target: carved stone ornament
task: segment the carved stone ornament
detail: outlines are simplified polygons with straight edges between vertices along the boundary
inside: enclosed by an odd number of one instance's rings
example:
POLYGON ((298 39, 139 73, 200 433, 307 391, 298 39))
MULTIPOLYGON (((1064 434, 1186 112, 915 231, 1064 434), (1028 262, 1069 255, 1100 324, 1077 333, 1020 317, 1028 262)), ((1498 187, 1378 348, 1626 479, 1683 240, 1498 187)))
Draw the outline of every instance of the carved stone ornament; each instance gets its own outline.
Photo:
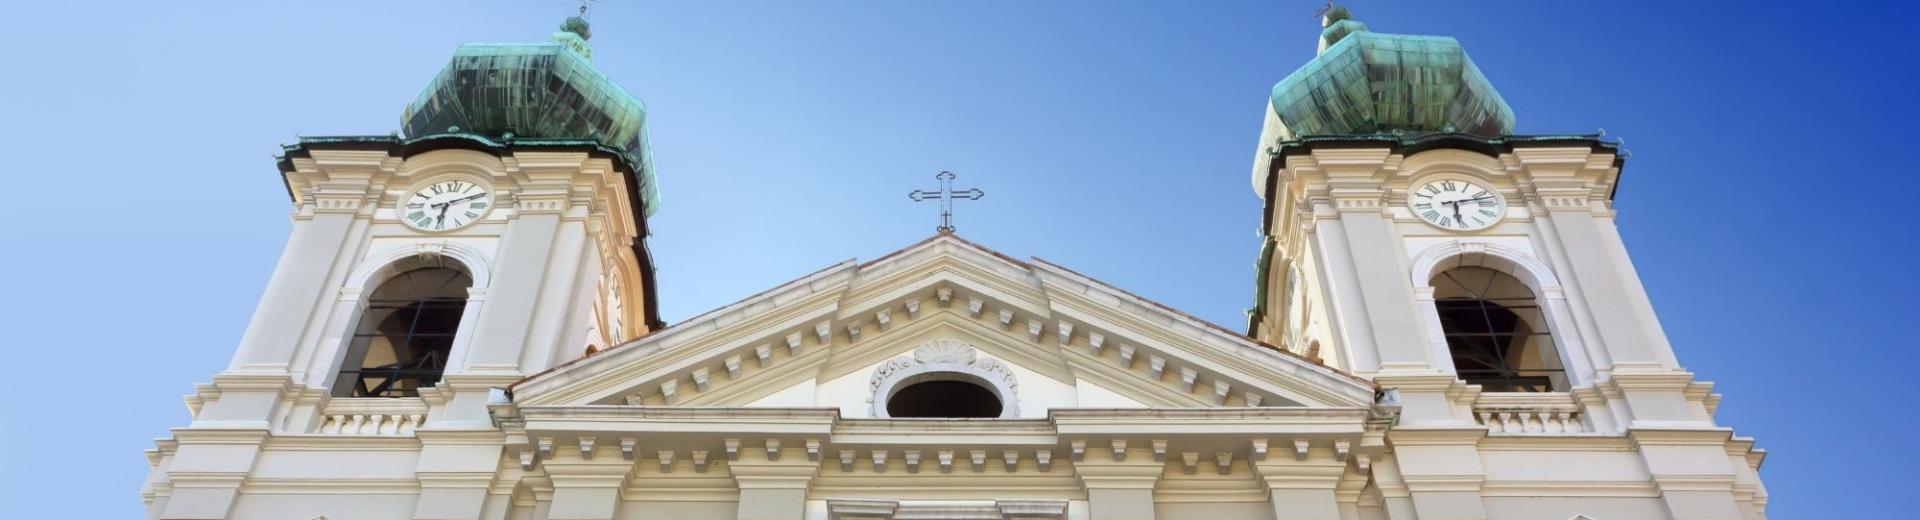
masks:
POLYGON ((1017 379, 1011 368, 995 359, 980 359, 974 346, 955 340, 936 340, 917 346, 909 356, 899 356, 882 363, 874 371, 869 384, 871 412, 873 417, 889 417, 885 404, 898 389, 920 382, 943 380, 965 381, 990 389, 1002 403, 1001 418, 1018 417, 1017 379))

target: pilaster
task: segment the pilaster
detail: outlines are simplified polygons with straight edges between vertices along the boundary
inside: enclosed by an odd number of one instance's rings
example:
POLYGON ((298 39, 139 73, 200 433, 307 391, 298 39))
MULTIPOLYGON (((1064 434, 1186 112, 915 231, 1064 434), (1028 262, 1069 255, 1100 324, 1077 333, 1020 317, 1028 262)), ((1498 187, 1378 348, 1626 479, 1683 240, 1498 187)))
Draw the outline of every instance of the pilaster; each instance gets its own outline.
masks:
POLYGON ((801 520, 805 515, 807 491, 818 471, 818 463, 809 459, 802 450, 785 449, 777 459, 769 459, 763 450, 743 450, 735 461, 731 461, 728 465, 739 489, 739 500, 736 520, 801 520))
MULTIPOLYGON (((1387 434, 1394 447, 1399 480, 1404 483, 1412 505, 1420 520, 1485 520, 1489 517, 1480 493, 1486 478, 1477 442, 1487 434, 1486 429, 1476 426, 1471 428, 1396 428, 1387 434)), ((1389 510, 1395 506, 1393 497, 1387 497, 1389 510)))
POLYGON ((421 442, 421 450, 416 466, 416 475, 421 487, 413 518, 417 520, 468 520, 482 517, 500 465, 505 435, 497 431, 452 431, 418 430, 414 433, 421 442))
POLYGON ((1304 457, 1281 454, 1272 455, 1253 464, 1259 483, 1268 490, 1269 502, 1276 520, 1339 520, 1343 518, 1337 493, 1348 463, 1336 455, 1331 448, 1310 449, 1304 457))
POLYGON ((1091 520, 1154 520, 1154 490, 1165 469, 1165 463, 1154 461, 1150 451, 1141 449, 1122 450, 1105 454, 1088 452, 1082 460, 1074 462, 1074 470, 1087 492, 1091 520))
POLYGON ((589 451, 570 446, 565 449, 554 449, 552 454, 541 462, 552 484, 553 492, 547 519, 552 520, 611 520, 615 517, 620 501, 621 490, 634 469, 634 462, 626 460, 616 451, 617 447, 596 446, 589 451))
POLYGON ((1727 457, 1726 448, 1732 432, 1725 430, 1671 430, 1633 429, 1627 435, 1635 444, 1662 499, 1674 520, 1717 520, 1746 518, 1735 496, 1736 474, 1727 457))
POLYGON ((228 518, 239 492, 251 471, 268 433, 265 429, 203 429, 187 428, 174 431, 179 446, 168 467, 167 478, 173 488, 159 516, 164 520, 212 520, 228 518))

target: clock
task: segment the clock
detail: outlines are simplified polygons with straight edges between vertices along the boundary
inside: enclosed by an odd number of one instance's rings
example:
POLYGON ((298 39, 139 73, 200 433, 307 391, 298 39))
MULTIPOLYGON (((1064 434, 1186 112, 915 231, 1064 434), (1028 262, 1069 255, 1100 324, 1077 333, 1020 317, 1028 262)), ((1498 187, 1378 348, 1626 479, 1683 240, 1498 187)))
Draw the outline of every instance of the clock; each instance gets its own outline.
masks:
POLYGON ((409 192, 399 203, 399 213, 401 220, 409 226, 424 231, 444 231, 459 228, 478 220, 486 215, 492 204, 492 194, 488 187, 474 182, 458 179, 439 181, 419 187, 409 192))
POLYGON ((1485 229, 1499 222, 1506 213, 1505 201, 1496 191, 1479 182, 1456 177, 1447 177, 1428 180, 1414 184, 1407 198, 1408 208, 1420 219, 1432 225, 1454 231, 1472 231, 1485 229))

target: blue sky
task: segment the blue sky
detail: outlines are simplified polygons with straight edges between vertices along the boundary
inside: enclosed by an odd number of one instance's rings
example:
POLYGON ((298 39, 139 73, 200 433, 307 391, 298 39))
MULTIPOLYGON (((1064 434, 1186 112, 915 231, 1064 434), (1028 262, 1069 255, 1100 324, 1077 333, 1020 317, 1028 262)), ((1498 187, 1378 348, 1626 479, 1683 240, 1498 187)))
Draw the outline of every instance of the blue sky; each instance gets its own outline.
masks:
MULTIPOLYGON (((849 257, 872 258, 930 235, 938 220, 933 206, 905 199, 943 169, 989 194, 958 209, 960 234, 1017 257, 1040 256, 1237 330, 1251 298, 1260 204, 1248 181, 1266 91, 1314 53, 1314 1, 1062 2, 610 2, 593 15, 598 65, 646 102, 665 203, 652 223, 664 314, 671 323, 849 257)), ((1375 2, 1349 4, 1375 31, 1455 35, 1515 109, 1520 133, 1585 133, 1603 127, 1631 150, 1618 198, 1619 224, 1681 362, 1726 395, 1718 418, 1772 452, 1763 470, 1775 518, 1900 517, 1920 505, 1908 487, 1914 430, 1910 391, 1915 303, 1914 148, 1913 40, 1897 35, 1917 17, 1906 4, 1775 2, 1375 2)), ((464 40, 542 40, 572 8, 563 0, 424 2, 14 2, 0 9, 0 40, 12 51, 1 88, 0 167, 11 193, 0 206, 0 272, 9 273, 0 307, 11 365, 4 500, 17 517, 134 518, 150 440, 188 421, 179 397, 225 366, 286 238, 288 204, 270 156, 296 135, 385 134, 396 129, 398 113, 464 40)))

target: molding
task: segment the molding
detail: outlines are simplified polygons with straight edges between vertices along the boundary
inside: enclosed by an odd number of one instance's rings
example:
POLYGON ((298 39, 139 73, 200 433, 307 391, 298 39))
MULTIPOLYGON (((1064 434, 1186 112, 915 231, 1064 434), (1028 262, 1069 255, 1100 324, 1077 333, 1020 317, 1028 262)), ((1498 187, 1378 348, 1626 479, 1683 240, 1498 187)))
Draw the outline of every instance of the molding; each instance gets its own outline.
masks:
POLYGON ((898 390, 921 382, 940 380, 956 380, 979 384, 995 394, 1003 407, 998 418, 1015 418, 1020 416, 1019 408, 1018 381, 1012 370, 1000 361, 992 358, 979 359, 977 350, 971 345, 955 340, 937 340, 915 347, 911 356, 900 356, 887 361, 875 369, 870 379, 868 400, 871 416, 881 418, 890 417, 887 404, 898 390))

